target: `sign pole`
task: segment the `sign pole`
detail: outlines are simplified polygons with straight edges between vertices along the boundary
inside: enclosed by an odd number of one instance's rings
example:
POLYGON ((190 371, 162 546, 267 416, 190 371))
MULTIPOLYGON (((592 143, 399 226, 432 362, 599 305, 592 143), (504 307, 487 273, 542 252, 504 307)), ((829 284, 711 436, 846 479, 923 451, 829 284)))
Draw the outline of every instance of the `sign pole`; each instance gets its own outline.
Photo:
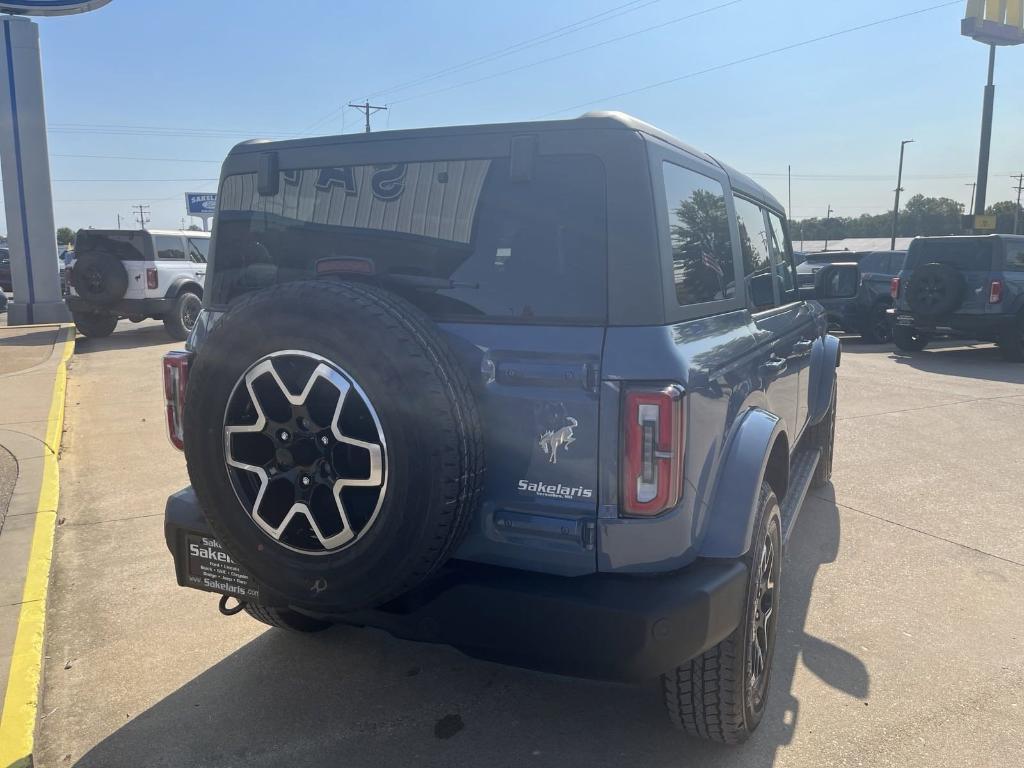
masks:
POLYGON ((0 156, 11 259, 14 299, 8 311, 8 325, 66 322, 71 319, 62 297, 59 276, 43 96, 38 24, 24 17, 4 16, 0 24, 4 47, 0 60, 0 156))

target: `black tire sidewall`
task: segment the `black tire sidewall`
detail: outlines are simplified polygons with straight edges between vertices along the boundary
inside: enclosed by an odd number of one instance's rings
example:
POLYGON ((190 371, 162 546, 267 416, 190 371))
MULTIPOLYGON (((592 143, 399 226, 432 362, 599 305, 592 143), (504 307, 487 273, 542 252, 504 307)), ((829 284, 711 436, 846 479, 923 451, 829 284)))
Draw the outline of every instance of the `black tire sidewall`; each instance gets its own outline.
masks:
POLYGON ((170 314, 164 318, 165 327, 170 336, 178 340, 185 340, 188 336, 192 329, 185 325, 182 315, 185 303, 190 300, 194 299, 199 300, 199 296, 195 292, 186 290, 181 292, 176 298, 170 314))
POLYGON ((903 326, 895 326, 893 329, 893 341, 898 348, 904 351, 911 352, 917 352, 923 350, 929 341, 928 335, 914 329, 903 326))
POLYGON ((740 628, 741 648, 738 678, 747 732, 752 732, 757 728, 764 714, 771 688, 771 676, 773 668, 781 598, 775 601, 775 620, 772 624, 764 692, 760 707, 753 706, 746 683, 750 650, 751 616, 753 609, 753 595, 756 589, 758 575, 757 571, 761 549, 770 529, 774 539, 777 570, 776 590, 781 596, 783 551, 781 521, 781 512, 777 498, 769 486, 764 482, 759 501, 758 519, 750 552, 748 556, 749 576, 743 623, 740 628))
POLYGON ((265 304, 251 304, 248 312, 226 317, 207 339, 190 378, 186 423, 186 456, 192 481, 208 520, 228 552, 260 581, 286 597, 293 604, 317 609, 352 610, 373 605, 394 595, 396 585, 416 576, 417 554, 434 545, 435 531, 444 502, 443 478, 451 472, 436 444, 438 423, 444 423, 446 414, 427 414, 432 406, 424 401, 423 388, 435 385, 422 379, 422 370, 411 371, 407 362, 411 341, 389 328, 348 324, 360 318, 358 312, 347 306, 336 306, 337 317, 317 317, 314 323, 306 312, 273 313, 273 322, 241 334, 238 327, 258 321, 265 304), (358 384, 375 408, 386 440, 384 500, 372 526, 356 541, 336 553, 303 556, 276 543, 253 522, 236 497, 226 473, 223 433, 224 407, 237 381, 254 362, 271 353, 292 349, 314 353, 334 362, 358 384), (359 333, 345 333, 344 328, 359 327, 359 333))
POLYGON ((87 338, 101 338, 109 336, 113 333, 118 321, 117 316, 94 313, 74 313, 73 319, 79 332, 87 338))

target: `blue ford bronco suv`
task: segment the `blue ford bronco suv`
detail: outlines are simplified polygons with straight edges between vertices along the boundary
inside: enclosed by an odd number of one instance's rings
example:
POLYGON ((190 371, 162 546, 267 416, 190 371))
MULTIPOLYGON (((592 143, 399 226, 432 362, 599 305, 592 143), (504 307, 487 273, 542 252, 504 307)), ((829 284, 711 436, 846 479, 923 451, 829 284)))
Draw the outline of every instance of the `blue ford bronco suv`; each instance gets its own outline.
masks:
POLYGON ((597 113, 566 121, 427 129, 238 145, 224 162, 203 309, 185 351, 168 353, 163 368, 170 439, 184 452, 192 485, 168 498, 164 528, 180 585, 220 593, 223 613, 244 611, 273 626, 311 632, 338 622, 382 628, 402 638, 449 644, 477 657, 583 677, 659 682, 671 720, 690 733, 733 744, 746 738, 762 719, 772 665, 786 542, 808 487, 827 483, 831 470, 840 347, 812 293, 836 297, 839 285, 856 284, 856 264, 829 265, 811 288, 798 288, 783 207, 751 179, 645 123, 617 113, 597 113))
POLYGON ((904 267, 891 282, 891 294, 895 304, 889 312, 893 322, 893 340, 900 349, 910 352, 920 351, 933 339, 942 337, 997 342, 1004 359, 1015 362, 1024 362, 1024 236, 1004 235, 979 236, 919 237, 911 241, 904 267))

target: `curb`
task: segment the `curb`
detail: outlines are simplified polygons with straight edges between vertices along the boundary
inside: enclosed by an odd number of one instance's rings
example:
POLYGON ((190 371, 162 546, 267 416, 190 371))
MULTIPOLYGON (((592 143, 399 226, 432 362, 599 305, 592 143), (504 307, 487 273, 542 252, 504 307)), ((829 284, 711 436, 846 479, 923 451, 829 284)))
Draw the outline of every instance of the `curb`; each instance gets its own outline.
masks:
POLYGON ((75 327, 64 327, 62 341, 54 345, 54 352, 60 351, 47 422, 43 471, 30 553, 5 697, 0 715, 0 767, 5 768, 31 768, 41 674, 46 606, 59 494, 58 456, 63 429, 68 362, 73 352, 75 340, 75 327))

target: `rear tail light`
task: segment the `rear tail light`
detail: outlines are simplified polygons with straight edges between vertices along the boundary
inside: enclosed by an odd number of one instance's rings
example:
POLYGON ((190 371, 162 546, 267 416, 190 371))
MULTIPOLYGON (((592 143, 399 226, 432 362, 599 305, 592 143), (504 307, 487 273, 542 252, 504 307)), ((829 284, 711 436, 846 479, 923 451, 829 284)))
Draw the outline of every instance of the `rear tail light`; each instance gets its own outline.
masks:
POLYGON ((628 390, 625 395, 623 417, 623 444, 621 498, 623 516, 655 516, 678 505, 682 492, 683 460, 685 434, 683 390, 675 384, 660 388, 640 388, 628 390))
POLYGON ((163 358, 163 375, 167 426, 169 439, 174 447, 180 450, 184 450, 183 433, 183 421, 185 398, 190 366, 194 353, 180 350, 175 350, 165 354, 163 358))
POLYGON ((892 277, 890 284, 890 295, 893 300, 899 299, 900 292, 901 282, 899 277, 892 277))
POLYGON ((147 289, 158 289, 158 272, 156 268, 146 268, 146 275, 147 289))
POLYGON ((1000 302, 1002 298, 1003 288, 1003 280, 993 280, 990 285, 988 301, 991 304, 996 304, 1000 302))

